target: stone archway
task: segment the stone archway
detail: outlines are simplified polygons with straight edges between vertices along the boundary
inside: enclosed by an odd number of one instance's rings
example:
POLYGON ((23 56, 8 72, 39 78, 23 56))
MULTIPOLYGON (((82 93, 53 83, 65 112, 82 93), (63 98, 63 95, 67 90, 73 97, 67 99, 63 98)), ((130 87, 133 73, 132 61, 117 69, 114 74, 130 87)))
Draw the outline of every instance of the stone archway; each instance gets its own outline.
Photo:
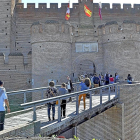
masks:
POLYGON ((95 64, 90 60, 84 60, 80 61, 80 62, 77 66, 77 71, 78 75, 80 75, 89 74, 87 75, 94 74, 96 71, 95 64))
POLYGON ((73 80, 77 81, 79 76, 82 75, 88 74, 86 75, 88 75, 96 73, 96 69, 95 65, 93 61, 88 59, 83 59, 81 60, 79 59, 73 63, 73 69, 74 67, 73 72, 73 76, 71 77, 75 78, 73 80))

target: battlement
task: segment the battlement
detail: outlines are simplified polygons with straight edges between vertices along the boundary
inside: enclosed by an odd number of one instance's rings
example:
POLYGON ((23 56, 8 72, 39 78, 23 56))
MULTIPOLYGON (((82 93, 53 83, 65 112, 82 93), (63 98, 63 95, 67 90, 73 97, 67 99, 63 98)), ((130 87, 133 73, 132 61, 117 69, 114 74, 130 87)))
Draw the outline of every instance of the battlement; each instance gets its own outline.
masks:
MULTIPOLYGON (((68 5, 68 3, 62 3, 59 9, 58 7, 58 3, 50 3, 50 8, 47 8, 47 4, 45 3, 40 3, 38 4, 38 8, 35 8, 35 3, 27 3, 27 8, 24 8, 24 3, 18 3, 16 6, 16 10, 19 12, 23 12, 24 10, 24 12, 28 11, 32 12, 43 11, 49 12, 47 11, 59 12, 64 11, 65 8, 65 11, 68 5)), ((131 7, 131 4, 123 4, 123 8, 121 10, 121 4, 114 3, 111 5, 112 4, 106 3, 102 3, 102 14, 111 13, 127 13, 136 14, 140 14, 140 4, 134 4, 134 8, 131 7), (112 6, 112 9, 111 7, 112 6)), ((94 13, 98 12, 99 7, 98 4, 99 3, 93 3, 93 11, 94 13)), ((73 3, 73 4, 72 8, 70 8, 72 12, 76 9, 80 8, 79 7, 79 3, 73 3)))
POLYGON ((46 20, 45 22, 41 22, 41 24, 39 21, 32 24, 31 29, 31 40, 32 44, 34 42, 38 42, 38 38, 40 38, 40 42, 46 40, 44 41, 65 42, 69 42, 70 40, 71 29, 70 25, 69 25, 65 23, 60 23, 56 20, 46 20))
POLYGON ((139 34, 140 36, 140 25, 139 21, 137 24, 135 21, 131 20, 124 20, 122 24, 121 25, 117 25, 119 24, 115 21, 109 22, 104 25, 99 25, 98 28, 98 35, 104 35, 118 33, 129 33, 127 32, 132 33, 139 34))
POLYGON ((100 25, 98 27, 98 34, 100 39, 101 35, 104 43, 115 41, 114 42, 118 40, 130 40, 128 41, 133 40, 140 41, 140 25, 139 21, 138 23, 133 20, 124 20, 122 24, 119 24, 115 21, 107 22, 106 24, 100 25))

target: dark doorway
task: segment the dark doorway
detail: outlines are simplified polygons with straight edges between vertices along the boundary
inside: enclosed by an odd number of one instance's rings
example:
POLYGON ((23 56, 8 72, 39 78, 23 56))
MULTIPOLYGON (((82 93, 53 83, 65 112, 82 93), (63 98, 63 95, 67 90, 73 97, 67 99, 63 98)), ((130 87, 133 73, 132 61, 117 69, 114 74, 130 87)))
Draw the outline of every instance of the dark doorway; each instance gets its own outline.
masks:
POLYGON ((79 75, 81 75, 88 74, 88 75, 96 73, 95 65, 92 61, 88 60, 84 60, 80 62, 77 68, 77 71, 79 75))

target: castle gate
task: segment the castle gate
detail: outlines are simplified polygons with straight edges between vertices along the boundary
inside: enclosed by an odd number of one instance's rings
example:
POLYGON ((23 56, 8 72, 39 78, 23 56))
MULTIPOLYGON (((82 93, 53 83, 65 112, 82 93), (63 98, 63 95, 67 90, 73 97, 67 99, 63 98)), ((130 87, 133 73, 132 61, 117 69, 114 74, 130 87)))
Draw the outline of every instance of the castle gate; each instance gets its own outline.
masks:
POLYGON ((81 56, 79 60, 78 58, 73 64, 73 76, 71 77, 75 78, 72 80, 77 80, 77 79, 80 75, 84 75, 87 74, 88 75, 96 73, 96 66, 92 59, 88 59, 84 58, 84 55, 81 59, 81 56))
POLYGON ((95 65, 92 61, 88 60, 84 60, 80 61, 80 62, 77 66, 77 72, 79 75, 88 74, 92 74, 96 72, 95 65))

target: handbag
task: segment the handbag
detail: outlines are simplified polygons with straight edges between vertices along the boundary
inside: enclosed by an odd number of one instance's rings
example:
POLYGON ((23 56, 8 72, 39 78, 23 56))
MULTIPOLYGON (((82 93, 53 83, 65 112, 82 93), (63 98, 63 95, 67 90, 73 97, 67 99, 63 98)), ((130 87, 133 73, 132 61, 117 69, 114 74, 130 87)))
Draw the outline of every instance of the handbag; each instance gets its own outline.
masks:
MULTIPOLYGON (((56 105, 58 105, 58 99, 56 102, 56 105)), ((53 92, 50 92, 53 94, 54 98, 55 96, 53 92)))
POLYGON ((56 102, 56 105, 58 105, 58 99, 56 102))

